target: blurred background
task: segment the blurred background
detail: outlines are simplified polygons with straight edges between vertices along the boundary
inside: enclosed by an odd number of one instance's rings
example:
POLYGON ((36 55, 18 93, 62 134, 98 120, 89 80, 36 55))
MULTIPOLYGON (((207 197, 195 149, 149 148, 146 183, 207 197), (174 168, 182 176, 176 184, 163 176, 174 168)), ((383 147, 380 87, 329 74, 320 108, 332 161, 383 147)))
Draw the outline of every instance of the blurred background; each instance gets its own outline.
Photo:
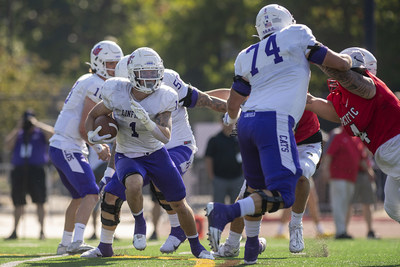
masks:
MULTIPOLYGON (((259 39, 251 36, 257 33, 254 27, 256 16, 260 8, 268 4, 277 3, 285 7, 291 12, 298 23, 308 25, 318 40, 337 52, 351 46, 365 47, 375 55, 378 61, 378 76, 394 91, 400 90, 400 55, 396 52, 400 45, 400 0, 315 0, 301 1, 293 0, 271 1, 237 0, 148 0, 144 1, 126 0, 40 0, 33 1, 14 0, 0 0, 0 141, 15 126, 22 112, 28 108, 35 109, 38 119, 53 125, 71 87, 77 78, 88 71, 89 53, 94 44, 105 39, 115 40, 127 55, 140 46, 153 47, 164 60, 165 67, 173 69, 180 73, 182 79, 203 91, 231 86, 234 69, 234 60, 240 51, 259 39)), ((220 114, 205 109, 189 110, 191 124, 198 142, 199 150, 194 166, 185 179, 192 194, 210 194, 210 183, 206 178, 202 159, 206 143, 209 137, 218 131, 220 114)), ((329 93, 326 83, 327 77, 316 67, 312 66, 312 76, 309 89, 314 95, 325 96, 329 93)), ((0 145, 0 195, 9 196, 8 176, 9 157, 0 145)), ((50 193, 58 194, 63 188, 57 175, 50 175, 50 193)), ((321 120, 322 129, 327 132, 338 125, 321 120)))

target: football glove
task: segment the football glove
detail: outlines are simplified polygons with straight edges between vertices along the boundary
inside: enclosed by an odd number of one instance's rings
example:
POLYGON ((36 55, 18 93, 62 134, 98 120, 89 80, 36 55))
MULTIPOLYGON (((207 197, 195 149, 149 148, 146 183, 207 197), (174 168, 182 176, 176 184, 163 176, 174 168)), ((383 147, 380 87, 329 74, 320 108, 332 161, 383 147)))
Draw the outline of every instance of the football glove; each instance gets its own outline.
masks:
POLYGON ((156 126, 156 125, 150 118, 147 112, 140 104, 133 100, 130 101, 132 111, 133 111, 140 122, 145 126, 147 130, 152 131, 156 126))
POLYGON ((95 130, 91 131, 90 130, 87 134, 88 138, 88 141, 93 144, 99 144, 107 142, 112 142, 114 139, 115 141, 115 137, 110 139, 109 139, 111 136, 111 134, 107 134, 102 136, 99 136, 99 132, 102 128, 102 126, 98 126, 95 130), (110 141, 111 139, 112 141, 110 141))
POLYGON ((223 124, 227 126, 231 125, 236 123, 237 119, 238 118, 234 119, 233 119, 229 116, 228 112, 226 112, 223 118, 223 124))

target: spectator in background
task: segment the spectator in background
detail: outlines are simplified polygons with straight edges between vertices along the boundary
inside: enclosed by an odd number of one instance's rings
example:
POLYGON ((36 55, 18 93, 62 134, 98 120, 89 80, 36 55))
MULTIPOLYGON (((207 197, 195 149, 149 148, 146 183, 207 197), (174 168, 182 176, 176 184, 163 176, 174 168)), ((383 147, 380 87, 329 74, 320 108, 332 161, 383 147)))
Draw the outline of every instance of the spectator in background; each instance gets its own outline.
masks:
POLYGON ((222 130, 216 135, 210 138, 208 142, 205 154, 205 163, 208 176, 212 181, 214 190, 213 197, 213 202, 225 203, 225 197, 229 196, 229 204, 234 203, 242 185, 244 180, 242 172, 242 161, 238 141, 236 136, 231 136, 233 125, 227 126, 223 124, 221 119, 222 130))
POLYGON ((17 229, 19 221, 24 212, 24 207, 26 204, 26 195, 29 194, 33 203, 36 203, 37 209, 37 213, 40 226, 40 240, 45 239, 44 230, 44 223, 45 211, 44 206, 47 196, 46 183, 45 166, 48 161, 48 142, 54 131, 51 126, 37 120, 33 111, 28 110, 23 113, 22 119, 18 122, 17 127, 12 130, 5 139, 5 146, 7 150, 12 151, 12 158, 11 162, 13 166, 11 173, 11 194, 14 206, 14 230, 7 240, 17 239, 17 229))
POLYGON ((349 211, 354 193, 356 182, 362 159, 366 157, 365 151, 361 139, 347 135, 342 126, 333 130, 331 137, 332 139, 322 162, 322 178, 330 181, 330 201, 336 229, 336 239, 353 239, 347 232, 347 226, 349 219, 349 211))
MULTIPOLYGON (((367 239, 377 239, 378 237, 376 236, 372 226, 372 211, 373 205, 376 201, 376 193, 372 185, 376 176, 372 167, 373 163, 372 155, 363 144, 363 148, 368 157, 361 161, 361 168, 358 175, 356 180, 355 189, 352 201, 353 204, 360 203, 362 206, 362 211, 365 221, 367 225, 367 239)), ((347 224, 349 223, 351 216, 352 209, 349 210, 348 220, 347 224)))

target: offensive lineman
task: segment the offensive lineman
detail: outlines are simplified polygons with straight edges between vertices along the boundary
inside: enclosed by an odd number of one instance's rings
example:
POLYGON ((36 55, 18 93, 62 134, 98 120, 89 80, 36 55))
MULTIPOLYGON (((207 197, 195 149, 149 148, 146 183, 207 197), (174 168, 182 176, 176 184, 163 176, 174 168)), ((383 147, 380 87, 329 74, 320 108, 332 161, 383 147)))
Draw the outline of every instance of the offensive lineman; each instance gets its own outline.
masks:
POLYGON ((209 237, 212 249, 217 252, 221 234, 226 224, 238 217, 248 215, 245 220, 246 240, 244 260, 245 264, 254 264, 262 247, 258 237, 260 229, 262 215, 267 211, 272 212, 292 206, 294 199, 294 193, 297 181, 302 174, 299 163, 297 149, 293 131, 294 127, 301 117, 305 107, 310 73, 309 62, 343 70, 350 70, 351 58, 346 55, 339 55, 317 41, 307 26, 297 24, 288 10, 281 6, 274 4, 263 7, 259 12, 256 19, 256 28, 261 41, 241 51, 238 56, 235 63, 235 76, 228 102, 228 111, 225 117, 226 124, 233 124, 238 120, 237 126, 240 149, 242 154, 244 175, 248 186, 246 191, 245 198, 232 205, 225 205, 211 202, 207 204, 206 211, 209 224, 209 237), (243 103, 242 112, 238 121, 240 107, 243 103))

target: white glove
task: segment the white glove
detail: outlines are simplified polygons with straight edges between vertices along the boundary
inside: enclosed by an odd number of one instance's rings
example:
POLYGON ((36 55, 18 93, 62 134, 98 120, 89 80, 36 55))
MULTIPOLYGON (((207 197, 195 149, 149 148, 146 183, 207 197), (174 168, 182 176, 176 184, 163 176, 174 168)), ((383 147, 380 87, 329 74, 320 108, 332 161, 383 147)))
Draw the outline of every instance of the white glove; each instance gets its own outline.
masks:
POLYGON ((107 142, 105 141, 109 142, 110 141, 106 139, 109 139, 111 136, 111 134, 107 134, 102 136, 99 136, 99 132, 102 128, 102 126, 98 126, 94 131, 90 131, 87 133, 88 139, 89 142, 93 144, 99 144, 107 142))
POLYGON ((229 116, 228 112, 226 112, 223 118, 223 124, 227 126, 231 125, 236 123, 237 119, 238 118, 234 119, 233 119, 229 116))
POLYGON ((147 130, 152 131, 153 131, 156 126, 156 125, 150 118, 147 112, 140 104, 133 100, 130 101, 131 104, 131 108, 134 113, 141 123, 145 126, 147 130))
POLYGON ((359 51, 353 51, 350 55, 350 56, 352 60, 352 64, 351 68, 365 68, 365 62, 364 55, 359 51))

